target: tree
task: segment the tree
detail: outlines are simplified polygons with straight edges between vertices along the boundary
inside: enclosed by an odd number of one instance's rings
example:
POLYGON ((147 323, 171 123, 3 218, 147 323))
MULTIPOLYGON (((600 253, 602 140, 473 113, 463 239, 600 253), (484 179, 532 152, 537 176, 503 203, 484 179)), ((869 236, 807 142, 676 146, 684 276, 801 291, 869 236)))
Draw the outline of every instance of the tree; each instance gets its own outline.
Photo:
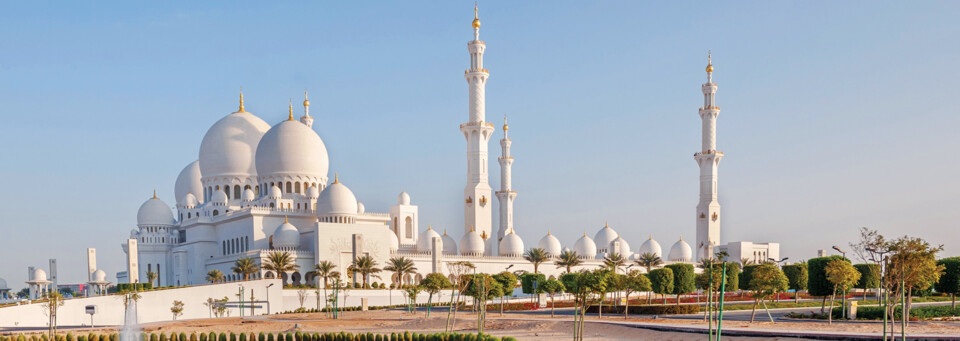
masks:
POLYGON ((398 288, 404 284, 403 278, 408 274, 416 273, 417 269, 414 264, 412 260, 402 256, 390 258, 383 270, 391 272, 396 276, 398 283, 398 288))
POLYGON ((274 272, 278 278, 282 279, 283 285, 287 285, 284 274, 299 269, 299 265, 295 264, 293 257, 288 251, 273 251, 268 254, 267 261, 262 267, 265 270, 274 272))
POLYGON ((176 300, 175 300, 170 310, 173 315, 173 320, 177 320, 177 317, 182 316, 184 308, 184 304, 182 301, 176 300))
POLYGON ((420 284, 428 294, 427 312, 426 316, 429 317, 432 304, 432 297, 440 292, 441 290, 452 286, 450 280, 442 274, 438 273, 430 273, 420 283, 420 284))
POLYGON ((653 253, 647 252, 639 255, 635 262, 636 264, 645 268, 647 273, 650 273, 652 269, 663 264, 662 258, 653 253))
POLYGON ((523 257, 524 259, 533 264, 534 268, 534 273, 539 273, 539 265, 543 263, 549 259, 549 258, 545 250, 541 248, 532 248, 527 250, 523 257))
POLYGON ((960 291, 960 257, 953 257, 951 258, 945 258, 938 261, 936 265, 944 267, 944 273, 940 278, 936 285, 935 289, 939 292, 951 294, 952 300, 952 307, 956 309, 956 296, 960 291))
POLYGON ((573 267, 581 265, 583 261, 575 251, 571 251, 567 250, 562 252, 556 261, 554 262, 557 268, 565 268, 565 273, 570 273, 573 267))
POLYGON ((842 294, 846 293, 846 290, 856 284, 860 279, 861 275, 854 266, 852 266, 846 259, 836 259, 829 262, 825 268, 825 272, 827 276, 827 280, 834 285, 833 294, 831 295, 830 308, 828 312, 828 322, 832 324, 832 310, 837 290, 839 289, 842 294))
POLYGON ((334 270, 337 266, 328 260, 323 260, 313 266, 313 270, 308 273, 314 277, 317 287, 318 301, 317 305, 319 309, 319 296, 320 280, 323 280, 324 300, 324 310, 327 306, 327 296, 328 280, 339 277, 340 273, 334 270))
POLYGON ((544 283, 542 287, 545 293, 550 297, 551 301, 551 316, 553 319, 555 310, 555 303, 554 298, 557 293, 562 293, 565 289, 563 283, 556 279, 548 279, 546 283, 544 283))
MULTIPOLYGON (((650 280, 653 292, 662 296, 668 294, 672 294, 674 291, 674 274, 672 268, 666 268, 655 269, 650 272, 648 276, 650 280)), ((663 299, 663 304, 666 304, 665 297, 663 299)))
POLYGON ((753 296, 755 300, 751 317, 751 322, 754 322, 757 307, 761 301, 767 299, 771 296, 775 295, 779 292, 787 290, 788 284, 788 279, 778 267, 772 264, 764 264, 756 266, 751 274, 751 278, 749 283, 750 287, 754 292, 753 296))
POLYGON ((692 293, 696 290, 695 277, 695 270, 693 265, 682 263, 676 263, 665 266, 673 271, 674 278, 673 287, 673 294, 677 295, 677 300, 676 304, 679 305, 681 295, 692 293))
POLYGON ((456 313, 460 304, 459 297, 464 293, 470 280, 467 277, 467 272, 476 268, 474 264, 468 261, 457 261, 459 262, 448 263, 447 265, 450 275, 453 276, 453 283, 451 299, 449 307, 447 321, 445 331, 450 332, 455 327, 456 313))
POLYGON ((625 275, 621 275, 621 282, 619 287, 623 290, 626 300, 624 311, 625 320, 628 316, 630 299, 630 294, 634 292, 644 292, 651 291, 651 281, 643 274, 638 270, 633 270, 625 275))
POLYGON ((213 310, 216 304, 216 300, 212 298, 208 298, 203 304, 208 307, 208 312, 211 319, 213 316, 213 310))
POLYGON ((627 261, 621 254, 617 253, 612 253, 605 257, 603 261, 604 265, 615 273, 618 273, 619 268, 625 265, 627 261))
POLYGON ((158 273, 153 271, 148 271, 146 274, 147 279, 149 283, 153 286, 158 277, 158 273))
POLYGON ((597 295, 601 302, 604 294, 607 290, 606 286, 611 272, 605 269, 600 269, 593 271, 582 270, 579 272, 562 274, 560 279, 566 291, 574 296, 575 309, 574 320, 574 330, 575 340, 583 340, 583 325, 587 308, 589 305, 587 300, 592 295, 597 295))
POLYGON ((251 275, 256 273, 259 271, 259 267, 256 262, 252 259, 248 257, 243 257, 236 260, 231 270, 236 274, 240 275, 244 280, 248 280, 251 275))
POLYGON ((486 304, 490 296, 502 295, 502 289, 497 281, 495 281, 491 275, 481 273, 470 276, 470 280, 467 289, 464 293, 469 296, 474 298, 478 316, 478 333, 482 333, 485 325, 486 304))
POLYGON ((909 321, 910 311, 912 304, 912 295, 913 289, 923 290, 929 288, 940 279, 945 267, 936 263, 936 254, 944 249, 942 245, 934 247, 922 239, 904 236, 893 241, 889 244, 889 248, 892 252, 888 259, 886 284, 890 287, 899 289, 894 300, 899 300, 901 296, 906 296, 906 305, 903 316, 905 321, 909 321))
POLYGON ((830 261, 837 259, 846 259, 838 255, 833 255, 833 256, 814 258, 807 261, 808 273, 808 280, 807 291, 809 295, 823 298, 822 299, 822 304, 821 313, 825 312, 826 299, 833 294, 834 286, 827 279, 825 268, 830 261))
POLYGON ((526 273, 518 277, 521 283, 522 292, 526 294, 539 294, 543 292, 539 285, 545 282, 546 278, 544 274, 530 273, 526 273))
POLYGON ((754 270, 760 265, 754 264, 748 264, 743 266, 742 274, 739 278, 739 288, 742 290, 753 290, 750 284, 754 270))
POLYGON ((517 285, 518 280, 517 276, 510 272, 505 271, 500 273, 493 276, 494 280, 498 282, 502 289, 502 295, 500 298, 500 315, 503 316, 504 304, 504 297, 512 295, 517 285))
POLYGON ((56 340, 57 322, 58 309, 64 305, 64 297, 57 291, 50 291, 45 296, 46 301, 42 303, 42 308, 49 318, 49 330, 48 328, 49 335, 48 340, 56 340))
POLYGON ((795 302, 799 302, 799 297, 800 291, 807 289, 808 279, 807 264, 804 262, 793 264, 783 266, 782 270, 788 279, 788 287, 795 291, 795 302))
POLYGON ((748 265, 756 265, 754 261, 749 258, 745 257, 744 257, 740 259, 740 263, 744 268, 748 265))
POLYGON ((859 272, 860 278, 853 287, 858 288, 863 290, 863 300, 866 300, 867 290, 879 287, 880 283, 880 272, 879 265, 868 263, 858 264, 852 266, 859 272))
POLYGON ((377 267, 377 262, 369 255, 365 255, 356 258, 354 262, 347 270, 361 274, 363 287, 367 287, 368 283, 368 279, 369 275, 378 273, 383 270, 377 267))
POLYGON ((739 278, 741 278, 741 270, 740 263, 736 262, 725 262, 726 266, 726 275, 725 292, 735 292, 740 290, 739 282, 740 282, 739 278))
POLYGON ((215 283, 221 282, 225 280, 225 275, 219 270, 214 270, 208 271, 206 279, 208 282, 215 283))

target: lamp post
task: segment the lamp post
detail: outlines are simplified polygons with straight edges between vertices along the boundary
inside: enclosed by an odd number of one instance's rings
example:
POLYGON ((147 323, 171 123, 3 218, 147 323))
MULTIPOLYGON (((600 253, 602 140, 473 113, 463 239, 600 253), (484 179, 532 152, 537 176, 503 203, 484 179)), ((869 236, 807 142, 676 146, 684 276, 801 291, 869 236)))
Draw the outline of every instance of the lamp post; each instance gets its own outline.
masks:
POLYGON ((886 254, 892 252, 888 248, 882 250, 875 248, 868 247, 864 249, 870 253, 871 259, 873 262, 877 263, 880 273, 880 286, 878 289, 878 300, 882 299, 883 301, 882 306, 884 311, 883 322, 883 340, 887 341, 887 329, 888 313, 887 309, 888 299, 887 295, 888 291, 883 289, 886 271, 885 272, 887 258, 886 254))
MULTIPOLYGON (((842 291, 842 306, 841 310, 843 319, 846 319, 846 293, 842 291)), ((833 246, 832 248, 838 252, 842 254, 843 259, 847 260, 846 253, 837 246, 833 246)), ((832 310, 830 313, 832 314, 832 310)))
POLYGON ((268 315, 271 314, 271 307, 269 295, 269 288, 273 286, 274 284, 275 283, 271 283, 266 286, 266 290, 267 308, 267 313, 268 315))

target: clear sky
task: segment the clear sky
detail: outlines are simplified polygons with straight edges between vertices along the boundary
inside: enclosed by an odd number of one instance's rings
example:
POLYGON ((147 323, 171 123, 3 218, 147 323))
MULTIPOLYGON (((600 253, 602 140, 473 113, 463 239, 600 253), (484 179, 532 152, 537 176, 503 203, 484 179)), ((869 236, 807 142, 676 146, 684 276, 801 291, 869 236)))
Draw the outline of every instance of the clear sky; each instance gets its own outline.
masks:
MULTIPOLYGON (((816 250, 853 241, 862 225, 892 236, 908 234, 946 245, 946 255, 959 255, 958 107, 960 32, 959 2, 806 1, 668 2, 610 1, 481 1, 481 38, 487 42, 487 119, 498 123, 508 115, 513 143, 516 230, 530 248, 550 229, 568 246, 585 231, 592 236, 607 221, 636 248, 651 233, 667 249, 680 237, 694 241, 699 171, 691 155, 700 150, 700 91, 708 49, 713 51, 719 105, 718 148, 726 153, 720 168, 720 196, 724 214, 722 241, 781 242, 783 255, 795 260, 813 258, 816 250)), ((85 281, 85 247, 97 247, 100 266, 111 278, 123 267, 121 244, 135 226, 137 209, 154 191, 171 206, 177 172, 196 158, 203 134, 214 121, 235 110, 242 85, 247 109, 273 125, 286 117, 288 98, 298 103, 309 88, 315 127, 329 150, 331 168, 371 211, 386 212, 402 189, 420 206, 421 224, 462 236, 465 142, 457 126, 467 120, 466 42, 472 38, 473 1, 315 2, 231 1, 112 3, 105 2, 6 2, 0 12, 0 178, 5 179, 0 204, 0 277, 20 289, 31 265, 47 267, 47 258, 58 258, 61 284, 85 281)), ((499 143, 491 142, 491 157, 499 156, 499 143)), ((499 188, 499 176, 491 177, 491 187, 499 188)))

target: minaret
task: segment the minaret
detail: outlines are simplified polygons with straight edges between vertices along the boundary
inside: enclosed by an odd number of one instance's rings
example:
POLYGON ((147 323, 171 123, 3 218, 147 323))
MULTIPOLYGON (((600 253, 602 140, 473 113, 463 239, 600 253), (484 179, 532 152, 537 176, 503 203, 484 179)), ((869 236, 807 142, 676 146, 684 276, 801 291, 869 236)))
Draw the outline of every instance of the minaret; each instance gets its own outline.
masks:
POLYGON ((508 137, 508 127, 506 117, 504 117, 504 122, 503 129, 504 137, 499 141, 502 148, 502 156, 498 159, 501 170, 501 189, 495 193, 499 200, 499 215, 500 221, 498 233, 498 243, 507 234, 514 229, 513 222, 513 203, 518 193, 512 190, 512 168, 513 158, 510 153, 511 140, 508 137))
POLYGON ((313 118, 309 115, 309 106, 310 104, 308 98, 307 92, 305 89, 305 95, 303 103, 304 109, 304 115, 300 117, 300 121, 304 124, 309 127, 312 127, 313 122, 313 118))
POLYGON ((467 144, 467 183, 464 193, 465 222, 464 229, 465 233, 470 231, 470 227, 474 226, 477 232, 483 235, 492 236, 491 188, 488 182, 488 144, 494 130, 493 124, 485 122, 485 85, 489 75, 487 70, 483 68, 483 55, 485 48, 485 43, 479 39, 479 29, 481 25, 477 15, 477 7, 472 25, 474 32, 474 40, 468 42, 468 50, 470 54, 470 65, 464 75, 469 87, 469 122, 460 125, 460 130, 464 134, 467 144))
POLYGON ((706 68, 707 82, 701 86, 704 97, 704 106, 699 109, 699 115, 702 121, 702 147, 700 152, 693 154, 700 168, 700 198, 697 208, 697 238, 695 247, 697 251, 697 259, 713 256, 713 248, 719 244, 720 232, 720 211, 721 207, 718 200, 718 165, 723 156, 723 152, 716 150, 716 119, 721 109, 715 105, 715 95, 718 85, 712 82, 713 67, 711 58, 708 53, 708 64, 706 68))

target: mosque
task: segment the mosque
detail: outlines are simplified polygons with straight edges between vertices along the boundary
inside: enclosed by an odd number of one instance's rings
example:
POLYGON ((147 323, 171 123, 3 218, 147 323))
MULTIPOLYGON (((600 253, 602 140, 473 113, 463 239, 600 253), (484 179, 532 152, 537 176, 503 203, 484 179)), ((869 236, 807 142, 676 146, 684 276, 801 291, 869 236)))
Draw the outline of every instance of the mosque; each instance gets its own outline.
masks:
MULTIPOLYGON (((418 271, 403 280, 416 282, 431 272, 449 274, 448 263, 471 261, 478 272, 497 273, 508 269, 534 271, 533 266, 521 257, 529 246, 515 233, 513 203, 517 196, 510 180, 513 158, 506 120, 501 127, 500 189, 494 192, 489 183, 489 143, 498 129, 485 118, 485 86, 490 73, 484 66, 485 42, 479 39, 481 23, 475 12, 472 41, 467 42, 470 62, 463 75, 468 85, 468 121, 459 126, 467 144, 467 176, 463 195, 464 221, 462 232, 451 234, 428 227, 421 229, 419 212, 409 193, 401 192, 388 212, 368 212, 346 184, 354 179, 335 175, 330 180, 328 150, 314 129, 305 92, 302 115, 295 119, 292 103, 286 120, 272 126, 245 109, 241 92, 238 109, 213 124, 202 139, 197 160, 190 163, 178 174, 174 190, 176 201, 175 210, 155 195, 139 207, 136 227, 122 246, 128 257, 127 271, 117 273, 119 283, 146 282, 146 272, 155 272, 159 286, 205 284, 207 271, 220 270, 231 280, 242 279, 230 270, 236 260, 246 256, 263 265, 272 251, 290 252, 300 269, 279 275, 262 269, 254 278, 282 277, 288 284, 313 284, 309 274, 314 264, 324 260, 333 262, 341 273, 359 256, 370 255, 382 268, 391 257, 403 256, 413 261, 418 271), (493 232, 492 199, 499 199, 498 228, 493 232)), ((704 132, 704 146, 695 157, 701 168, 701 193, 697 224, 698 254, 682 237, 673 244, 666 255, 652 236, 635 249, 610 226, 604 225, 591 237, 585 233, 567 248, 549 230, 535 245, 555 259, 565 250, 575 251, 584 263, 574 269, 598 267, 607 254, 618 253, 630 260, 643 253, 654 253, 666 263, 693 262, 696 256, 712 254, 714 246, 727 250, 734 259, 751 254, 755 258, 780 256, 778 243, 719 245, 720 224, 716 177, 717 165, 724 154, 715 149, 715 120, 719 110, 712 100, 717 87, 712 81, 713 65, 709 63, 704 91, 705 107, 700 109, 704 132)), ((563 269, 557 269, 550 260, 538 269, 549 276, 559 275, 563 269)), ((386 276, 377 282, 398 283, 400 279, 386 276)))

